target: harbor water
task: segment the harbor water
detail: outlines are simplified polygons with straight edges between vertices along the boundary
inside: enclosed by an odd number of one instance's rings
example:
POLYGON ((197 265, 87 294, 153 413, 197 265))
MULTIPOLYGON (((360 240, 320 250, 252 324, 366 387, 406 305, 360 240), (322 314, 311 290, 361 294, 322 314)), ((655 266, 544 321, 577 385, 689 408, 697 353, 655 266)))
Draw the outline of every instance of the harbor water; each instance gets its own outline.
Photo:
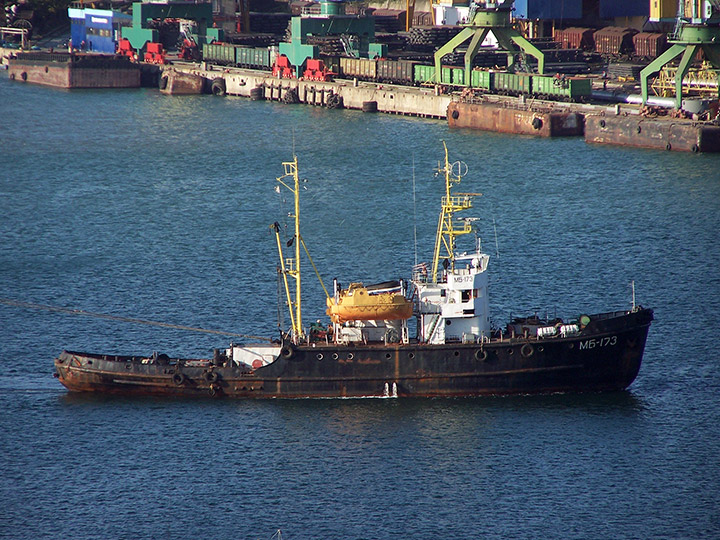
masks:
MULTIPOLYGON (((162 96, 156 90, 63 91, 14 83, 0 77, 0 494, 0 539, 267 539, 280 530, 284 539, 357 538, 720 538, 720 364, 718 339, 720 304, 720 157, 589 145, 579 138, 552 140, 448 129, 446 122, 208 96, 162 96), (179 329, 176 325, 272 337, 289 322, 278 306, 277 255, 271 223, 289 226, 290 194, 275 181, 295 152, 300 165, 302 235, 326 284, 408 278, 413 264, 430 260, 443 185, 433 170, 443 158, 442 140, 447 142, 451 161, 462 160, 470 171, 456 191, 482 193, 473 210, 484 250, 490 254, 490 304, 495 326, 521 314, 571 316, 630 307, 635 302, 656 309, 642 367, 635 383, 624 393, 439 399, 212 400, 134 399, 69 394, 52 376, 52 359, 63 350, 207 357, 236 338, 179 329), (159 321, 170 326, 130 323, 119 318, 159 321)), ((324 295, 309 264, 303 272, 304 322, 325 321, 324 295)))

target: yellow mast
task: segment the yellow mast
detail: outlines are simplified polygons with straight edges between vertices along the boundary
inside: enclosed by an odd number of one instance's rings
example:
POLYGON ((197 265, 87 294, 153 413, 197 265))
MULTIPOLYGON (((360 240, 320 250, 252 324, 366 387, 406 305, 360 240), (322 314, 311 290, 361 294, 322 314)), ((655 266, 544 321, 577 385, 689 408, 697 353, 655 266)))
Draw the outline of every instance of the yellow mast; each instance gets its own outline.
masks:
POLYGON ((437 229, 431 278, 433 283, 437 283, 438 277, 437 273, 440 259, 445 257, 453 269, 454 266, 455 237, 470 233, 473 229, 470 221, 466 220, 460 223, 453 221, 453 213, 472 208, 472 200, 474 196, 481 196, 481 193, 464 193, 452 194, 452 185, 460 183, 463 175, 462 168, 465 164, 457 161, 458 171, 455 175, 452 169, 454 164, 449 163, 447 144, 443 141, 445 153, 445 162, 443 167, 438 162, 437 174, 443 173, 445 177, 446 189, 446 194, 442 199, 442 206, 437 229))
POLYGON ((295 258, 284 258, 279 235, 279 227, 275 224, 276 236, 286 292, 292 327, 292 336, 294 343, 300 341, 303 337, 301 302, 300 246, 301 242, 299 231, 299 182, 297 156, 293 156, 293 161, 282 163, 285 174, 275 180, 292 192, 294 196, 294 214, 290 217, 294 217, 294 232, 293 239, 295 246, 295 258), (295 280, 295 299, 293 300, 291 295, 287 277, 288 275, 295 280), (284 181, 288 176, 293 178, 293 188, 284 181))

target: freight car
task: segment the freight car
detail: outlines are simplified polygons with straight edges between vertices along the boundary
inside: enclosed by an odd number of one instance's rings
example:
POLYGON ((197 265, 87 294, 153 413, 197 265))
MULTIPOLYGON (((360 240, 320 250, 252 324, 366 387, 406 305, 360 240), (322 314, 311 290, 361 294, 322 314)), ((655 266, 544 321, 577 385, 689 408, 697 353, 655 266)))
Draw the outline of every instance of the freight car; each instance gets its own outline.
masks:
MULTIPOLYGON (((591 96, 591 80, 583 77, 547 76, 525 73, 513 73, 474 68, 471 72, 470 81, 466 81, 465 68, 458 66, 441 66, 440 84, 451 88, 463 88, 468 86, 494 93, 509 95, 528 95, 557 100, 584 101, 591 96)), ((324 64, 317 59, 308 59, 303 78, 317 80, 329 80, 329 75, 335 73, 342 78, 410 86, 435 85, 435 66, 412 60, 400 60, 336 57, 325 59, 324 64), (331 72, 325 67, 330 65, 331 72)), ((223 43, 214 43, 203 45, 203 57, 205 61, 223 65, 266 70, 272 70, 282 77, 294 77, 295 69, 289 63, 287 57, 277 54, 276 48, 255 48, 223 43)))
POLYGON ((597 30, 586 28, 569 28, 555 31, 554 39, 565 49, 579 49, 587 53, 595 52, 608 59, 627 58, 633 58, 645 60, 650 60, 656 58, 668 48, 667 35, 663 33, 639 32, 632 28, 610 26, 597 30))
POLYGON ((338 64, 339 68, 338 73, 341 77, 349 79, 355 79, 374 82, 381 82, 404 85, 414 85, 414 67, 418 63, 410 60, 369 59, 365 58, 351 58, 341 57, 338 64))
MULTIPOLYGON (((551 99, 573 101, 584 101, 590 98, 592 89, 592 80, 583 77, 547 76, 525 73, 513 73, 487 70, 476 68, 471 71, 470 84, 466 83, 465 68, 457 66, 441 66, 440 85, 462 88, 468 86, 481 89, 489 92, 507 95, 531 95, 551 99)), ((338 73, 340 77, 376 82, 386 82, 405 85, 436 85, 435 66, 407 60, 340 58, 338 73)))
POLYGON ((579 102, 588 100, 591 96, 592 92, 592 80, 585 77, 567 77, 532 75, 532 94, 539 97, 579 102))
POLYGON ((661 33, 640 32, 633 36, 633 41, 635 57, 643 59, 653 59, 655 58, 667 50, 669 46, 667 39, 667 34, 661 33))
POLYGON ((634 52, 633 36, 639 32, 632 28, 615 27, 611 26, 599 30, 594 33, 595 48, 597 52, 603 55, 612 57, 631 56, 634 52))
POLYGON ((271 70, 277 56, 277 49, 274 47, 255 48, 232 44, 215 42, 215 43, 203 45, 203 60, 210 63, 229 66, 265 70, 271 70))

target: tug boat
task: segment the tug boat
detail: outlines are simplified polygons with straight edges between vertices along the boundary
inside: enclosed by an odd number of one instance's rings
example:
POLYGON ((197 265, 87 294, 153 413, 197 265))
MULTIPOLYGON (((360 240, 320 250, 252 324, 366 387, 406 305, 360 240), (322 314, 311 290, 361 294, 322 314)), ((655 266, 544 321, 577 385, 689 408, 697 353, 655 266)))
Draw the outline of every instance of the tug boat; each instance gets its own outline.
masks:
POLYGON ((634 381, 640 369, 653 311, 633 304, 632 309, 581 315, 568 319, 544 319, 533 315, 513 319, 500 329, 491 327, 488 299, 488 270, 490 257, 482 252, 479 239, 467 253, 455 250, 458 238, 474 233, 473 218, 457 219, 454 214, 471 209, 477 193, 453 193, 453 187, 462 181, 461 168, 452 166, 445 146, 445 160, 437 165, 446 182, 432 260, 413 267, 409 283, 401 280, 367 287, 356 281, 344 289, 335 281, 331 295, 324 287, 330 324, 314 323, 307 332, 302 322, 301 295, 301 244, 312 261, 300 232, 298 160, 283 163, 285 174, 275 180, 294 194, 294 237, 294 257, 286 257, 278 223, 274 227, 291 327, 276 340, 252 344, 233 344, 205 359, 171 358, 163 354, 129 356, 63 351, 55 360, 56 377, 71 391, 130 395, 203 396, 242 398, 438 397, 624 390, 634 381), (413 337, 409 331, 409 322, 414 318, 416 327, 413 337))

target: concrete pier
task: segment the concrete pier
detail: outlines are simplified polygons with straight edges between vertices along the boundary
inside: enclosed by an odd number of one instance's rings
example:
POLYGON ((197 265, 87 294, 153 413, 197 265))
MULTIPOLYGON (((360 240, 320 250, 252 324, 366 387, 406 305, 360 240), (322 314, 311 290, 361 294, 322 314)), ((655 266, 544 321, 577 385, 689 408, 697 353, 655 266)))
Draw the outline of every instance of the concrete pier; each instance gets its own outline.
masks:
POLYGON ((173 67, 177 70, 182 70, 197 74, 210 81, 222 78, 225 83, 225 90, 227 94, 257 99, 259 93, 264 99, 274 101, 286 101, 291 94, 297 95, 297 103, 326 106, 333 101, 337 104, 337 98, 329 97, 335 95, 341 98, 344 108, 363 110, 363 103, 375 102, 377 112, 443 119, 447 118, 447 109, 451 99, 450 95, 437 94, 434 88, 422 88, 344 80, 325 82, 278 78, 267 72, 240 69, 236 68, 197 67, 191 64, 183 65, 177 62, 173 67))

